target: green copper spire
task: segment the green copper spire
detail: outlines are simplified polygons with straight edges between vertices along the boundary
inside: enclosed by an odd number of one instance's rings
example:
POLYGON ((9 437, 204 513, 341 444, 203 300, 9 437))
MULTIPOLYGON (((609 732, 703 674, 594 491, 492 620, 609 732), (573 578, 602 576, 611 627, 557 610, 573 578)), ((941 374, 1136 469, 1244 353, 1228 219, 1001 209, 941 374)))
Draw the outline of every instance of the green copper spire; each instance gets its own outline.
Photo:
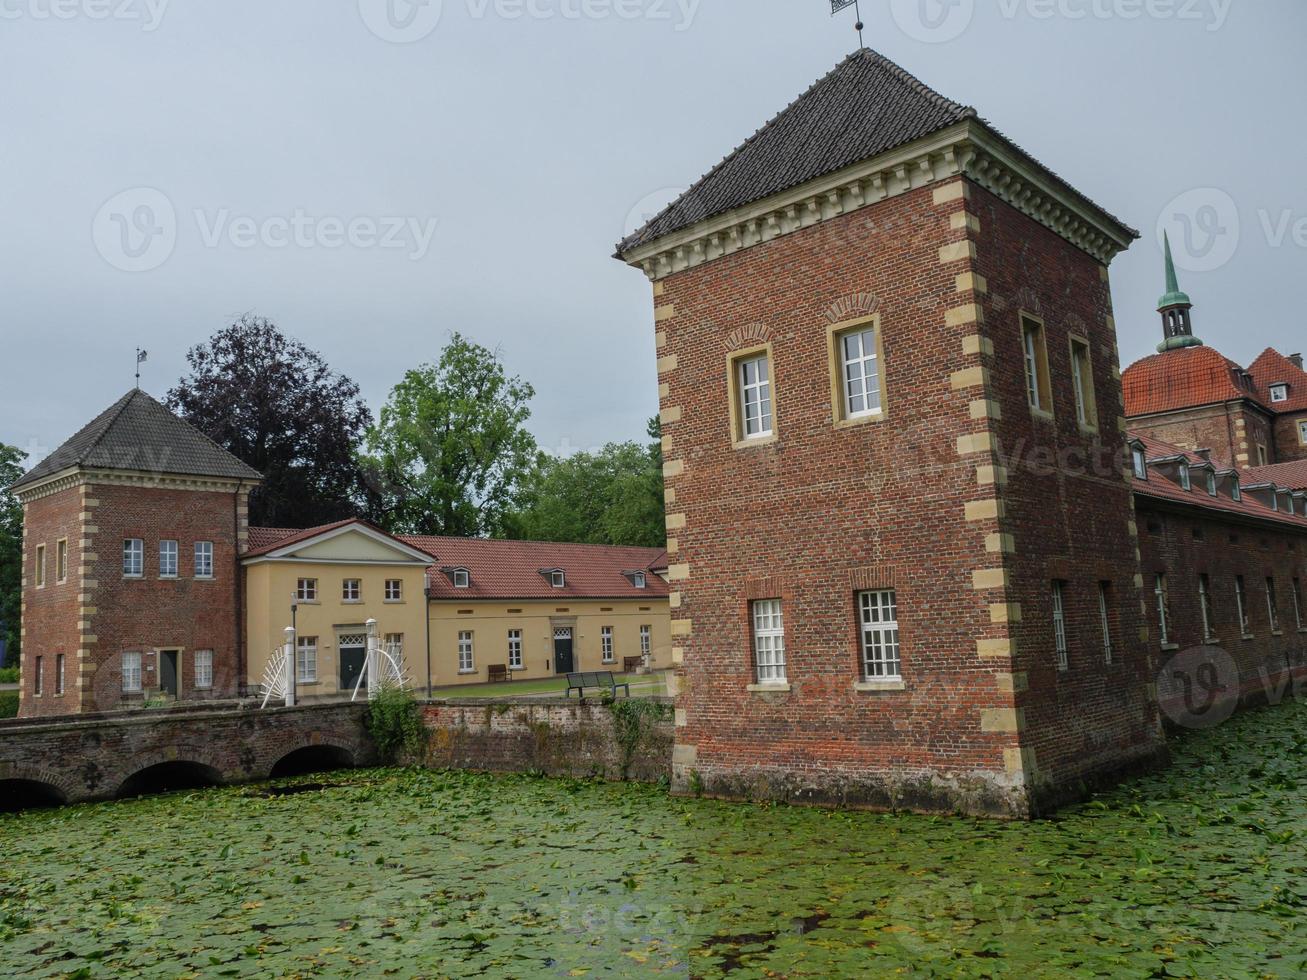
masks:
POLYGON ((1164 327, 1164 341, 1157 348, 1160 353, 1176 349, 1203 346, 1203 342, 1193 335, 1190 311, 1193 305, 1188 295, 1180 290, 1168 234, 1164 233, 1166 284, 1167 291, 1159 301, 1159 312, 1162 316, 1164 327))
POLYGON ((1166 293, 1159 301, 1159 310, 1174 306, 1186 305, 1193 306, 1189 296, 1180 290, 1176 271, 1169 239, 1169 233, 1164 233, 1165 266, 1166 274, 1166 293))

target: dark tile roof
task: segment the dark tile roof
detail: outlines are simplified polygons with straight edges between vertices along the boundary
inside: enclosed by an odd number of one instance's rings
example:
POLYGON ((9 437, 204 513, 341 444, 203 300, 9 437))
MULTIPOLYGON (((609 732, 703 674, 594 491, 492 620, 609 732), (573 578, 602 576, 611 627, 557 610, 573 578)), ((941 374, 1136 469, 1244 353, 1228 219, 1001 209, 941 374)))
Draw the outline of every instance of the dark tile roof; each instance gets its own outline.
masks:
POLYGON ((21 478, 13 487, 18 489, 70 468, 141 471, 152 473, 250 480, 260 480, 260 474, 175 415, 154 399, 140 390, 132 390, 73 436, 21 478))
POLYGON ((661 213, 618 245, 619 255, 685 227, 792 188, 976 116, 975 110, 947 99, 877 52, 865 49, 850 56, 755 133, 661 213))

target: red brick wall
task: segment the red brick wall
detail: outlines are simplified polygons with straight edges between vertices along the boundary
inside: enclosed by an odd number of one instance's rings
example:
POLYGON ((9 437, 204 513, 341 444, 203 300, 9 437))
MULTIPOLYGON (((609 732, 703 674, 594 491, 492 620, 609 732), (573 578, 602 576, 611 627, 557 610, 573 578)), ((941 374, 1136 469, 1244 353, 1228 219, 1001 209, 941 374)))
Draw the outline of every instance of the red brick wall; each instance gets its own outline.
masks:
POLYGON ((1022 619, 1011 627, 1016 648, 1015 671, 1028 688, 1017 696, 1027 728, 1023 741, 1037 783, 1055 789, 1157 751, 1161 738, 1157 714, 1147 689, 1156 672, 1141 637, 1131 488, 1123 476, 1126 438, 1119 424, 1124 411, 1109 284, 1099 264, 1063 239, 983 190, 974 188, 968 210, 979 219, 977 270, 988 280, 985 332, 994 345, 992 395, 1002 410, 995 427, 1008 471, 1002 530, 1011 536, 1009 561, 1011 601, 1020 605, 1022 619), (1039 317, 1044 325, 1053 406, 1052 419, 1033 413, 1027 395, 1020 320, 1022 311, 1039 317), (1096 406, 1090 429, 1078 423, 1071 362, 1071 336, 1089 341, 1096 406), (1052 581, 1063 580, 1069 670, 1059 670, 1054 639, 1052 581), (1112 662, 1107 661, 1098 596, 1098 582, 1110 582, 1112 662))
POLYGON ((159 687, 158 649, 181 649, 179 699, 188 700, 235 697, 239 689, 236 595, 238 567, 236 560, 235 497, 232 493, 104 485, 92 486, 95 553, 98 557, 91 572, 98 585, 92 594, 96 612, 92 619, 94 676, 88 679, 85 710, 110 710, 122 702, 121 654, 126 651, 143 652, 142 685, 148 692, 159 687), (144 540, 145 574, 141 580, 126 580, 122 573, 122 540, 137 537, 144 540), (165 539, 179 541, 179 578, 166 581, 159 576, 159 541, 165 539), (194 542, 214 542, 214 580, 199 580, 194 577, 194 542), (214 650, 213 690, 195 688, 194 652, 203 649, 214 650))
POLYGON ((80 647, 79 606, 81 520, 81 490, 75 487, 33 501, 25 506, 24 517, 23 621, 24 637, 21 658, 20 716, 37 717, 73 713, 80 710, 78 686, 78 652, 80 647), (57 541, 63 537, 68 540, 68 573, 66 582, 57 582, 56 563, 57 541), (46 545, 46 586, 36 587, 35 566, 37 546, 46 545), (59 654, 64 656, 64 694, 56 694, 56 663, 59 654), (41 663, 42 695, 35 696, 37 657, 41 663))
POLYGON ((1307 446, 1302 443, 1299 434, 1299 424, 1307 419, 1307 412, 1301 412, 1291 415, 1278 416, 1274 422, 1275 462, 1286 462, 1307 459, 1307 446))
POLYGON ((1222 465, 1237 464, 1241 468, 1258 465, 1257 444, 1266 446, 1270 462, 1276 462, 1276 442, 1284 442, 1281 437, 1272 435, 1271 420, 1262 412, 1246 404, 1229 403, 1131 419, 1130 428, 1188 450, 1212 449, 1214 460, 1222 465))

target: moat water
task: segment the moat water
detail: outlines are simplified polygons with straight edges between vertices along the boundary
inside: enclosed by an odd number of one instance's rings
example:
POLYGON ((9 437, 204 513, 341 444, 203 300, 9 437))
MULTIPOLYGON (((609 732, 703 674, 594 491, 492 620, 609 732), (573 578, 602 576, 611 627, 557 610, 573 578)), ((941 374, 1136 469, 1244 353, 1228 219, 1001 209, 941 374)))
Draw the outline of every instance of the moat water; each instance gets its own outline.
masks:
POLYGON ((1030 824, 747 806, 670 798, 656 787, 400 770, 318 774, 277 782, 0 816, 0 974, 6 977, 355 976, 541 977, 675 975, 706 977, 988 976, 1243 977, 1307 975, 1307 704, 1299 702, 1241 715, 1220 729, 1178 739, 1174 769, 1124 786, 1049 820, 1030 824))

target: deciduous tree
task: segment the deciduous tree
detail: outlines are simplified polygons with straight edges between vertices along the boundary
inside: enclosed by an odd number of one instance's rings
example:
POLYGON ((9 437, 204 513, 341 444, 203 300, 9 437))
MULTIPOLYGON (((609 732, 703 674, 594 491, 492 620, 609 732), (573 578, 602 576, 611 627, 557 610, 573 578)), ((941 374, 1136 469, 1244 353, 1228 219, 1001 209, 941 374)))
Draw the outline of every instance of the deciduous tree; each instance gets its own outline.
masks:
POLYGON ((6 489, 21 477, 25 470, 23 464, 26 454, 15 447, 0 444, 0 622, 3 622, 6 651, 5 661, 0 666, 17 666, 19 658, 22 561, 22 508, 15 496, 6 489))

